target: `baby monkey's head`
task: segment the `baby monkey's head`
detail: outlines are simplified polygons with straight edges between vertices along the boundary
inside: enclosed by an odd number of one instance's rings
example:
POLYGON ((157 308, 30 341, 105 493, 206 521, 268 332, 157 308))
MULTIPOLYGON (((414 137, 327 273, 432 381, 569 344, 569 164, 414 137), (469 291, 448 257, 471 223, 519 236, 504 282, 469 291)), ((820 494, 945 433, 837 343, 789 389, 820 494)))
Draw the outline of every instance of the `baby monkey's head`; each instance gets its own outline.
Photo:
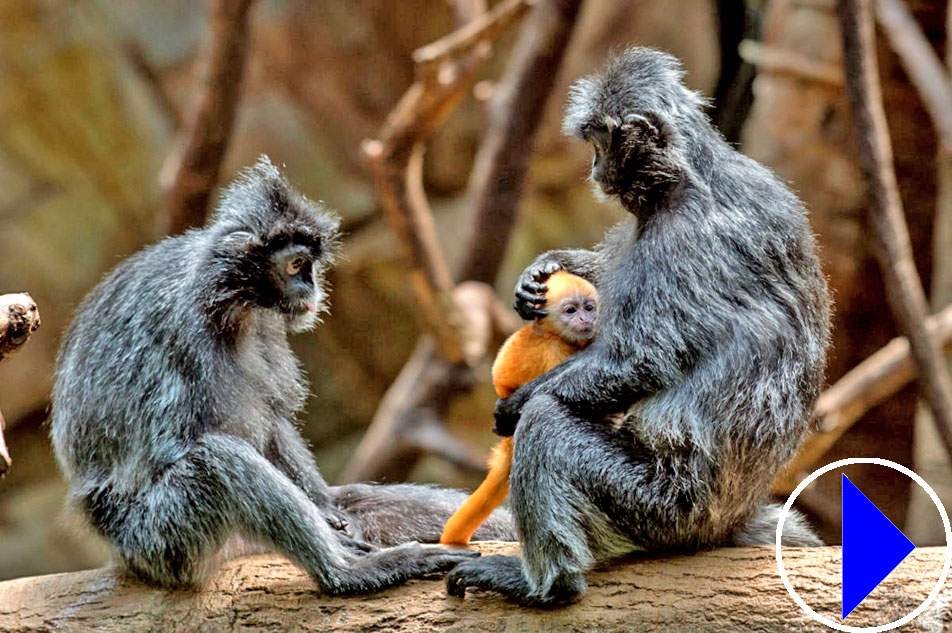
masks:
POLYGON ((592 284, 582 278, 563 271, 557 271, 546 280, 547 287, 545 308, 549 314, 539 321, 543 328, 568 342, 576 344, 587 344, 595 335, 598 301, 597 291, 592 284))

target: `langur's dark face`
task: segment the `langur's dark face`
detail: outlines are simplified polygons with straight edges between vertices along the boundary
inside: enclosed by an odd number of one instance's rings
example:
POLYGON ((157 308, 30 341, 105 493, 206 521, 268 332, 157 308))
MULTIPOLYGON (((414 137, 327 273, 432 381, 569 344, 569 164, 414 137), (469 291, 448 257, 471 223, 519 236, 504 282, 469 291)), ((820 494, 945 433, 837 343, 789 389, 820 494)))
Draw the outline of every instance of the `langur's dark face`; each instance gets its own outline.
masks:
POLYGON ((651 161, 659 149, 659 131, 657 126, 646 117, 636 114, 629 114, 622 119, 608 115, 597 118, 581 127, 582 138, 591 143, 594 149, 594 156, 590 179, 598 188, 595 193, 602 197, 622 195, 629 189, 632 182, 644 179, 653 168, 651 161))
POLYGON ((585 139, 593 145, 594 153, 591 175, 591 179, 599 188, 604 195, 612 195, 616 193, 614 172, 615 168, 611 151, 612 147, 612 129, 607 125, 591 125, 586 128, 586 135, 585 139))
POLYGON ((271 292, 266 292, 265 306, 276 309, 289 317, 289 326, 294 331, 308 329, 313 326, 319 316, 327 310, 327 294, 324 287, 324 271, 326 264, 322 257, 322 246, 320 237, 307 232, 297 231, 288 236, 283 236, 273 239, 270 250, 270 266, 268 283, 271 287, 271 292))
POLYGON ((305 225, 285 227, 279 232, 262 238, 243 228, 231 231, 224 235, 216 245, 212 276, 221 296, 229 298, 228 303, 246 308, 256 307, 272 310, 285 316, 289 331, 303 331, 313 327, 327 308, 324 274, 332 259, 336 243, 336 233, 322 233, 305 225))
POLYGON ((590 340, 594 337, 597 317, 597 303, 594 298, 583 293, 575 293, 563 298, 554 306, 548 307, 550 318, 554 319, 557 332, 562 339, 572 342, 585 342, 590 340))

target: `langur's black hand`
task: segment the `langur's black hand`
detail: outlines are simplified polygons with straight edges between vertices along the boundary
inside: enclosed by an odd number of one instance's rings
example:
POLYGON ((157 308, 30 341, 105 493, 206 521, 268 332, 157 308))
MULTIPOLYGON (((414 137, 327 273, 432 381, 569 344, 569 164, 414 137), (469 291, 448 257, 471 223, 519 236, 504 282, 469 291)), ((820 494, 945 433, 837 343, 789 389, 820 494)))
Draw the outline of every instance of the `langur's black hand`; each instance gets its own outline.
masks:
POLYGON ((514 292, 515 296, 514 308, 522 319, 529 320, 546 317, 547 311, 542 307, 545 303, 545 294, 548 288, 545 282, 549 276, 563 267, 557 260, 544 260, 533 264, 524 271, 517 282, 514 292))
POLYGON ((519 420, 524 399, 519 396, 519 391, 518 391, 508 398, 497 400, 496 406, 494 412, 495 424, 493 430, 497 434, 504 437, 512 436, 519 420))

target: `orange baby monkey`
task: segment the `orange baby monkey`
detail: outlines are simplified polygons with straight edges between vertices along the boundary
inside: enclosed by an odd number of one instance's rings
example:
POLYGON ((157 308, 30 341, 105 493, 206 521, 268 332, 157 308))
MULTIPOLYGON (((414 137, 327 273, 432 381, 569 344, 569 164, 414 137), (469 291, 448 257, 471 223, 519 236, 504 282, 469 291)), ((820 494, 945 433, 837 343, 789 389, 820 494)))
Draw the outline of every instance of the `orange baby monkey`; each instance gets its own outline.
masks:
MULTIPOLYGON (((545 305, 548 315, 523 327, 506 340, 496 357, 492 370, 493 383, 499 398, 507 398, 522 385, 548 371, 589 343, 594 336, 598 300, 595 288, 585 279, 559 270, 548 278, 545 305)), ((489 471, 484 481, 445 524, 440 541, 445 544, 466 544, 480 524, 503 502, 509 491, 509 480, 513 451, 512 437, 506 437, 499 441, 493 449, 489 461, 489 471)))

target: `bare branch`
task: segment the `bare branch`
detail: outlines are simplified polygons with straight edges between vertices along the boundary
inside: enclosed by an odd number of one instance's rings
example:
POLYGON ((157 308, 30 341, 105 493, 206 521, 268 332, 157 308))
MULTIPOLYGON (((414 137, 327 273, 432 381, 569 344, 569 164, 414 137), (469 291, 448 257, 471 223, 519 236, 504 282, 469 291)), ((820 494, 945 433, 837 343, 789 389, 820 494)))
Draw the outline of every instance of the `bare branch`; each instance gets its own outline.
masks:
POLYGON ((191 227, 203 224, 206 218, 211 195, 218 182, 222 162, 230 139, 237 110, 242 77, 248 50, 249 12, 254 0, 213 0, 209 22, 209 43, 206 56, 202 63, 203 75, 202 85, 191 113, 191 118, 173 152, 168 155, 160 173, 160 181, 163 191, 161 231, 167 234, 177 234, 191 227))
POLYGON ((473 382, 472 373, 465 365, 450 362, 440 354, 431 337, 423 337, 382 399, 370 425, 338 479, 338 483, 350 483, 360 481, 405 481, 423 452, 419 446, 411 443, 407 438, 412 435, 414 427, 432 418, 443 420, 452 394, 467 390, 473 382))
POLYGON ((444 61, 457 61, 463 56, 470 53, 483 43, 493 41, 499 37, 507 26, 521 17, 525 11, 535 5, 538 0, 510 0, 499 5, 487 13, 478 15, 460 28, 438 40, 413 52, 413 59, 424 75, 434 75, 433 68, 444 61))
MULTIPOLYGON (((36 303, 28 293, 0 295, 0 362, 4 361, 26 344, 30 337, 41 325, 40 315, 36 303)), ((4 476, 11 466, 12 460, 5 442, 3 434, 6 422, 0 412, 0 477, 4 476)))
MULTIPOLYGON (((793 460, 789 463, 773 485, 774 492, 781 495, 789 494, 845 432, 869 410, 899 391, 916 377, 916 369, 910 354, 909 341, 903 337, 898 337, 856 366, 825 391, 818 400, 814 414, 817 430, 806 439, 793 460)), ((952 347, 952 305, 927 320, 928 333, 943 346, 952 347)))
POLYGON ((364 141, 363 148, 372 169, 383 208, 402 245, 409 267, 410 282, 419 304, 424 325, 435 339, 441 354, 452 362, 477 362, 463 355, 466 324, 452 298, 453 281, 437 238, 434 222, 422 184, 422 164, 426 141, 469 91, 476 79, 476 74, 488 58, 490 41, 500 35, 505 26, 522 16, 533 4, 528 0, 507 0, 455 32, 414 52, 418 77, 388 117, 377 140, 364 141))
MULTIPOLYGON (((484 469, 485 460, 460 451, 458 445, 447 444, 439 449, 434 442, 435 434, 430 430, 421 436, 417 431, 418 427, 442 423, 453 397, 470 390, 475 381, 472 368, 460 363, 453 363, 441 355, 430 337, 424 337, 418 343, 413 353, 381 401, 370 426, 338 480, 341 484, 368 480, 383 481, 399 481, 407 478, 421 456, 433 452, 468 470, 478 467, 484 469)), ((465 354, 484 358, 493 348, 493 338, 501 339, 519 327, 522 323, 499 302, 492 288, 485 284, 470 282, 461 284, 453 291, 454 301, 470 325, 465 354)))
MULTIPOLYGON (((506 1, 458 31, 416 51, 417 79, 388 118, 378 140, 364 142, 364 149, 374 172, 382 204, 410 262, 410 280, 432 339, 424 339, 385 396, 371 424, 340 480, 405 479, 421 455, 432 452, 470 470, 478 462, 441 427, 442 421, 453 398, 471 389, 475 381, 472 369, 492 351, 495 335, 512 332, 520 325, 485 283, 464 283, 455 287, 436 237, 433 220, 422 185, 422 161, 424 142, 474 84, 477 70, 488 54, 487 40, 498 36, 504 26, 524 13, 533 2, 506 1)), ((539 5, 521 33, 514 59, 496 103, 496 112, 477 159, 479 174, 471 181, 473 234, 486 238, 472 245, 469 259, 479 258, 484 281, 491 283, 504 252, 520 191, 531 142, 576 16, 580 0, 546 0, 539 5)))
POLYGON ((876 16, 878 21, 898 56, 907 74, 917 90, 938 134, 939 140, 946 150, 952 150, 952 82, 941 61, 932 48, 918 24, 902 0, 876 0, 876 16))
POLYGON ((12 465, 12 460, 4 438, 3 432, 5 428, 5 421, 1 411, 0 413, 0 478, 4 477, 12 465))
POLYGON ((738 48, 740 57, 745 61, 760 68, 765 71, 779 73, 787 73, 837 87, 843 86, 843 75, 841 70, 838 66, 808 58, 801 53, 787 50, 750 40, 743 40, 738 48))
POLYGON ((897 186, 891 146, 883 107, 876 60, 870 0, 838 0, 838 10, 842 32, 845 79, 853 116, 859 150, 860 166, 868 186, 868 213, 889 302, 902 331, 908 338, 918 373, 918 381, 946 449, 952 456, 952 380, 935 342, 929 334, 925 324, 928 312, 926 298, 912 258, 910 241, 897 186))
POLYGON ((548 0, 540 3, 523 28, 504 76, 494 90, 489 109, 490 123, 482 141, 470 182, 470 202, 466 254, 456 278, 491 283, 495 281, 516 217, 534 139, 576 21, 582 0, 548 0))

